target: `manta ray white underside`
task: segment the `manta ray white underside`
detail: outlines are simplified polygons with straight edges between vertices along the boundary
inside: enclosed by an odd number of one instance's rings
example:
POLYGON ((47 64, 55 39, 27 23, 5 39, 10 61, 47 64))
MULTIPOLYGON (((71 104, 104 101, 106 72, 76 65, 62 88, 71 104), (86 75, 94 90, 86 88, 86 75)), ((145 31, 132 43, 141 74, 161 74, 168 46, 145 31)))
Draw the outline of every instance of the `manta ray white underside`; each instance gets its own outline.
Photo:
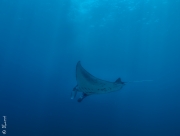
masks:
POLYGON ((111 82, 99 79, 95 77, 85 70, 81 65, 80 61, 79 61, 76 66, 76 76, 77 84, 74 88, 71 94, 71 99, 74 99, 76 95, 77 92, 82 92, 82 96, 78 99, 78 102, 81 102, 86 96, 94 94, 100 94, 112 92, 120 90, 125 84, 124 81, 123 83, 119 77, 115 82, 111 82))

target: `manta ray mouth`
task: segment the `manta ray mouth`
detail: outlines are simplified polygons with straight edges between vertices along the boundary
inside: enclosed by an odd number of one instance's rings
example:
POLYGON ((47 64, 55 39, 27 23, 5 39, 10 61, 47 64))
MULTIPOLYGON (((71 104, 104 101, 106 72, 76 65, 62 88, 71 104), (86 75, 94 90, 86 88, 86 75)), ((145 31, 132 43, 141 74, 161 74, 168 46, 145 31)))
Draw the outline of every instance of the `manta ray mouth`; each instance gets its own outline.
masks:
POLYGON ((119 77, 115 82, 111 82, 107 81, 97 78, 96 77, 92 75, 84 69, 81 65, 80 61, 79 61, 76 66, 76 76, 77 84, 73 90, 73 92, 71 96, 71 98, 74 98, 77 92, 82 92, 83 94, 78 101, 81 102, 84 98, 85 97, 89 96, 87 95, 98 94, 107 93, 117 91, 121 89, 125 84, 124 81, 123 83, 119 77))

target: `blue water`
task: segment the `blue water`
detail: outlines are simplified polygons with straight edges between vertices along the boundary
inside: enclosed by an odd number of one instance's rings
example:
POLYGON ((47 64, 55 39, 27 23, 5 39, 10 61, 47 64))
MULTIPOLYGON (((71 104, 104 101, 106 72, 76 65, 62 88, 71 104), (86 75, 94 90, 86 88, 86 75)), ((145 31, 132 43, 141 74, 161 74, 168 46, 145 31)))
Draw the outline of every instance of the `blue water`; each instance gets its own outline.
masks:
POLYGON ((0 105, 0 124, 4 124, 3 116, 7 117, 7 128, 0 128, 0 132, 6 130, 8 136, 180 136, 180 71, 180 0, 43 0, 0 0, 0 105), (82 66, 93 75, 99 78, 109 81, 114 81, 120 77, 124 82, 134 81, 151 80, 149 81, 127 83, 120 91, 108 94, 89 96, 80 103, 76 102, 80 94, 73 100, 70 99, 70 95, 73 88, 76 84, 75 70, 77 61, 81 61, 82 66))

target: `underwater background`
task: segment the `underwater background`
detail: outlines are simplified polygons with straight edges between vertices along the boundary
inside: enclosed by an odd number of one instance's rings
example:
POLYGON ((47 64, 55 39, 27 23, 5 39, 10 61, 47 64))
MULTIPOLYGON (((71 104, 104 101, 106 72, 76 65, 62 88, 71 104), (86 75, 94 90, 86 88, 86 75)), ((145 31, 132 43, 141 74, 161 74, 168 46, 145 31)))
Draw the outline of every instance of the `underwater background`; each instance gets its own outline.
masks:
POLYGON ((0 128, 1 135, 14 136, 180 136, 180 7, 180 0, 42 0, 0 0, 0 106, 0 124, 4 123, 3 116, 6 116, 6 128, 0 128), (119 91, 101 95, 93 95, 86 98, 79 104, 77 100, 81 94, 79 92, 74 101, 70 99, 71 91, 77 83, 75 73, 77 61, 81 61, 82 66, 93 75, 98 78, 113 82, 120 77, 122 81, 129 82, 119 91), (4 129, 7 134, 1 134, 4 129))

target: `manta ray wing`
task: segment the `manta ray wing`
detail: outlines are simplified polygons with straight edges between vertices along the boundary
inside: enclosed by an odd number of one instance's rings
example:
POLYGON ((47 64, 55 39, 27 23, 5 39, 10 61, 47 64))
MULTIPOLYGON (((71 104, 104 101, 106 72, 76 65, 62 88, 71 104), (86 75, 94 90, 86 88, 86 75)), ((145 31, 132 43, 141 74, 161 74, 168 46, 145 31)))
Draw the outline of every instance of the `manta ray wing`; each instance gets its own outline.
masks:
POLYGON ((106 93, 120 90, 124 84, 125 83, 121 82, 120 78, 115 81, 117 82, 111 82, 99 79, 95 77, 85 70, 81 65, 80 60, 77 64, 76 69, 76 78, 78 86, 79 92, 83 92, 87 94, 91 94, 98 93, 96 94, 102 93, 106 93))

